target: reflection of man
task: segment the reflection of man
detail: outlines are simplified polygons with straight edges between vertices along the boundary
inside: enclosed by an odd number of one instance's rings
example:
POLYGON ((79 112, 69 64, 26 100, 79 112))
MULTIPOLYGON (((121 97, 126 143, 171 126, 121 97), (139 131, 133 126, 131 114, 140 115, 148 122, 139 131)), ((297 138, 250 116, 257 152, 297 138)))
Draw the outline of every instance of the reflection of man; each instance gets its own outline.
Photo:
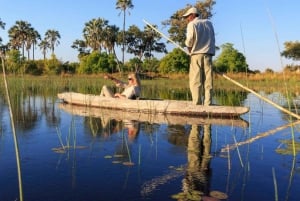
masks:
POLYGON ((188 146, 187 150, 188 156, 187 155, 188 161, 186 175, 182 182, 183 182, 183 192, 191 194, 194 191, 199 191, 207 195, 209 194, 209 168, 211 156, 210 154, 211 146, 211 125, 203 125, 202 127, 198 125, 192 125, 188 141, 188 146), (201 135, 201 131, 203 132, 201 135), (203 128, 203 130, 200 129, 203 128))

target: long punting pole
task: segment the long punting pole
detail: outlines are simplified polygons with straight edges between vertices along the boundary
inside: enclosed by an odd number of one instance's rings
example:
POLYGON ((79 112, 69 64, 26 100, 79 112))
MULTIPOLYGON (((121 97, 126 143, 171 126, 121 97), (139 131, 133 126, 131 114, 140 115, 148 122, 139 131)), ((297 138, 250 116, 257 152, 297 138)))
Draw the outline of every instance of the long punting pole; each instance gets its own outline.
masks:
MULTIPOLYGON (((269 99, 261 95, 249 88, 230 78, 224 74, 223 73, 215 72, 220 75, 221 75, 226 79, 238 86, 252 93, 258 97, 259 98, 272 105, 282 111, 298 119, 300 119, 300 116, 294 113, 279 105, 275 103, 269 99)), ((172 43, 177 47, 183 51, 187 54, 189 55, 189 53, 182 47, 176 43, 164 34, 162 33, 148 22, 145 20, 143 20, 144 22, 145 23, 154 30, 166 39, 172 43)))

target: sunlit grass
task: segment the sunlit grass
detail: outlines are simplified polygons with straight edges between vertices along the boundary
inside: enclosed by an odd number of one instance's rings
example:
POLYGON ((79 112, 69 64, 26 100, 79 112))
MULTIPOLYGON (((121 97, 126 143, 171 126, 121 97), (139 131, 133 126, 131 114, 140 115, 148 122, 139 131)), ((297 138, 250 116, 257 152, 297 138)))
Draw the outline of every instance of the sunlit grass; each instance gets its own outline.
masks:
MULTIPOLYGON (((55 95, 59 92, 68 91, 74 91, 82 93, 92 93, 96 94, 100 93, 101 89, 104 84, 113 86, 112 82, 103 78, 103 75, 89 75, 59 76, 28 76, 30 75, 20 76, 11 75, 7 76, 8 82, 8 88, 11 90, 23 91, 27 93, 51 95, 55 95)), ((263 91, 266 93, 281 92, 285 95, 286 89, 283 83, 283 77, 278 73, 270 74, 272 73, 265 73, 263 74, 251 74, 246 76, 245 74, 227 74, 227 76, 255 91, 263 91)), ((188 82, 188 75, 171 75, 169 76, 161 76, 151 79, 142 79, 142 86, 153 90, 164 88, 169 89, 178 89, 185 90, 189 89, 188 82)), ((296 96, 300 94, 300 76, 296 73, 286 74, 286 78, 285 82, 288 87, 291 97, 296 96)), ((244 91, 240 87, 236 86, 227 80, 218 75, 214 75, 214 89, 229 91, 227 90, 244 91)), ((0 86, 1 91, 4 92, 3 86, 0 86)), ((126 75, 122 80, 126 81, 126 75)), ((122 78, 117 75, 119 80, 122 78)))

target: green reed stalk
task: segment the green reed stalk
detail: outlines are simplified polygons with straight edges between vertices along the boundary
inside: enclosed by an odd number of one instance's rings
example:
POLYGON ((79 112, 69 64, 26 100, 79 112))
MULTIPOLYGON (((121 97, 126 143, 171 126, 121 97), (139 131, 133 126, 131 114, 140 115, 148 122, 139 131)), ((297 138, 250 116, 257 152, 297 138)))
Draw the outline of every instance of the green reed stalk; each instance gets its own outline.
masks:
MULTIPOLYGON (((286 80, 285 71, 283 70, 283 76, 285 89, 286 93, 286 97, 289 110, 291 110, 291 102, 286 80)), ((278 36, 277 32, 275 28, 275 24, 272 17, 270 10, 267 11, 269 11, 269 15, 272 22, 274 32, 277 44, 279 55, 281 55, 281 51, 280 49, 278 36)), ((293 151, 293 155, 296 156, 295 139, 294 133, 293 131, 293 127, 291 127, 292 131, 291 134, 292 132, 292 139, 293 151)), ((280 60, 282 68, 283 69, 283 65, 282 56, 280 56, 280 60)), ((292 114, 291 116, 293 116, 292 114)))
POLYGON ((10 114, 11 125, 13 134, 14 143, 16 158, 18 175, 19 191, 19 193, 20 201, 23 201, 23 197, 22 178, 21 169, 20 158, 19 149, 17 137, 15 129, 14 120, 14 118, 11 105, 9 93, 6 77, 4 58, 4 56, 0 51, 1 60, 2 64, 3 76, 4 81, 5 89, 8 105, 9 110, 10 114))
POLYGON ((124 139, 126 146, 127 151, 129 159, 130 164, 132 162, 129 148, 128 143, 128 142, 127 138, 124 132, 124 130, 122 131, 124 139))
POLYGON ((275 195, 275 201, 278 201, 278 190, 276 177, 274 168, 272 168, 272 172, 274 185, 275 195))
POLYGON ((59 140, 59 141, 63 149, 65 150, 65 147, 62 140, 62 136, 61 132, 58 128, 57 126, 56 128, 57 133, 59 140))
POLYGON ((293 161, 292 166, 290 173, 289 182, 287 189, 286 197, 285 201, 289 201, 288 200, 290 194, 290 190, 292 185, 292 179, 294 175, 295 172, 296 158, 297 157, 293 157, 293 161))

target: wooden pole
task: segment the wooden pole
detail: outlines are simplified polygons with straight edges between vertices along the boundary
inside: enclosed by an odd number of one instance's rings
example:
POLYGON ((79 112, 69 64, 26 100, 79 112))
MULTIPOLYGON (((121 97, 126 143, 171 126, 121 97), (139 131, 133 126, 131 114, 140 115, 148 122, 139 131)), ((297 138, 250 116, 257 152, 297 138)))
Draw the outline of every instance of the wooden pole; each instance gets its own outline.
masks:
MULTIPOLYGON (((259 98, 272 105, 278 109, 298 119, 300 119, 300 116, 294 113, 279 105, 275 103, 269 99, 259 94, 253 90, 245 86, 230 78, 224 74, 221 74, 224 78, 230 81, 238 86, 239 86, 244 89, 254 94, 255 95, 259 98)), ((218 74, 220 74, 219 72, 218 74)))
MULTIPOLYGON (((300 116, 275 103, 269 99, 259 94, 247 87, 234 80, 230 78, 224 74, 223 73, 215 72, 231 82, 240 87, 246 90, 255 95, 259 98, 272 105, 278 109, 298 119, 300 119, 300 116)), ((184 48, 179 45, 169 38, 164 34, 162 33, 157 29, 145 20, 143 20, 144 22, 145 23, 154 30, 166 39, 172 43, 177 47, 183 51, 187 54, 190 55, 184 48)))

